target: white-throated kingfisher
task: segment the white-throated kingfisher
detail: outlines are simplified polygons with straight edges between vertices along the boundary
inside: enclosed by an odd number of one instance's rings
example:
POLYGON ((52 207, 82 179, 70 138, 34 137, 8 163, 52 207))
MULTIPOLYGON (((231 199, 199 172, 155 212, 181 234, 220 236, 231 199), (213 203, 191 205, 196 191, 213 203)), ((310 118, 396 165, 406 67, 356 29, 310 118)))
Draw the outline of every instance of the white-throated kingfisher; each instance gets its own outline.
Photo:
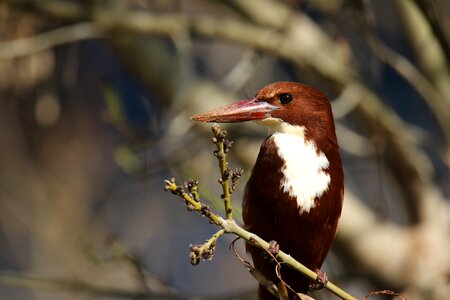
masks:
MULTIPOLYGON (((269 136, 264 139, 250 178, 245 189, 243 203, 243 218, 246 229, 258 235, 267 241, 275 240, 281 249, 309 268, 318 272, 334 240, 343 202, 343 173, 331 107, 327 97, 321 92, 310 86, 294 82, 276 82, 261 89, 254 97, 204 113, 193 116, 191 119, 203 122, 234 122, 255 121, 269 128, 269 136)), ((251 254, 255 267, 276 284, 279 281, 275 273, 275 265, 261 249, 248 245, 247 250, 251 254)), ((312 280, 285 266, 281 271, 281 278, 297 292, 307 293, 312 280)), ((260 299, 277 299, 260 285, 259 292, 260 299)), ((290 299, 296 296, 289 292, 290 299)))

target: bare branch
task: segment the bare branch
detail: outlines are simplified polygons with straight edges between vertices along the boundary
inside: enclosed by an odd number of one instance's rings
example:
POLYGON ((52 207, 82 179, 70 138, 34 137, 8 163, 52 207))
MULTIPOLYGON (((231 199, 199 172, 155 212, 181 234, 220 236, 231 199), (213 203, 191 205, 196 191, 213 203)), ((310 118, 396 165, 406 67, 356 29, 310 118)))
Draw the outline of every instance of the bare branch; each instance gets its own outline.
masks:
POLYGON ((29 55, 61 45, 78 41, 102 37, 101 31, 97 29, 94 23, 86 22, 76 24, 58 28, 38 35, 17 40, 0 42, 0 59, 9 59, 29 55))
POLYGON ((172 294, 154 294, 150 292, 140 292, 133 290, 123 289, 113 286, 104 286, 92 284, 92 283, 74 279, 50 278, 46 278, 41 275, 10 272, 0 272, 0 285, 4 285, 24 288, 66 292, 71 291, 78 294, 82 293, 95 296, 119 298, 132 299, 147 299, 155 297, 159 299, 186 299, 188 298, 172 294))

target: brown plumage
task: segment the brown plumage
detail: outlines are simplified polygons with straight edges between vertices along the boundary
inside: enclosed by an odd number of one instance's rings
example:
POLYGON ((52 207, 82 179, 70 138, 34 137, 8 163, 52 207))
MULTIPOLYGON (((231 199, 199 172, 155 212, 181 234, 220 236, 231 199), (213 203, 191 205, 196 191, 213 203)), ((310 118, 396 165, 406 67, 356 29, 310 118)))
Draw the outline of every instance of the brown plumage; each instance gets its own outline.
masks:
MULTIPOLYGON (((293 82, 276 82, 265 87, 257 93, 255 97, 193 117, 196 120, 210 122, 237 122, 255 120, 268 126, 272 132, 262 143, 257 160, 245 189, 243 204, 243 216, 245 227, 267 241, 275 240, 280 245, 280 249, 288 253, 312 270, 319 269, 323 263, 334 239, 338 222, 341 212, 343 196, 343 174, 330 103, 323 93, 309 86, 293 82), (298 148, 298 155, 306 155, 308 158, 296 157, 298 148)), ((251 246, 247 246, 256 268, 275 283, 279 281, 275 274, 275 267, 261 250, 251 246)), ((284 266, 282 270, 282 279, 297 292, 307 293, 310 282, 306 277, 284 266)), ((258 290, 260 299, 277 299, 262 287, 258 290)))

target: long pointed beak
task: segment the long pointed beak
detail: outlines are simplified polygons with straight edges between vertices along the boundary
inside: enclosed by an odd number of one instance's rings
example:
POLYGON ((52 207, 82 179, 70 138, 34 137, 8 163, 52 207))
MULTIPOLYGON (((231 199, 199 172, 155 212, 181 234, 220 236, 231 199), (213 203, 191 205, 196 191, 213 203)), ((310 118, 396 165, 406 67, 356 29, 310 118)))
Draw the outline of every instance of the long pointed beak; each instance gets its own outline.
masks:
POLYGON ((264 101, 257 101, 255 97, 244 100, 228 105, 214 109, 210 111, 194 115, 190 117, 190 120, 193 120, 201 122, 214 122, 225 123, 240 122, 254 120, 259 120, 271 117, 271 111, 279 108, 264 101))

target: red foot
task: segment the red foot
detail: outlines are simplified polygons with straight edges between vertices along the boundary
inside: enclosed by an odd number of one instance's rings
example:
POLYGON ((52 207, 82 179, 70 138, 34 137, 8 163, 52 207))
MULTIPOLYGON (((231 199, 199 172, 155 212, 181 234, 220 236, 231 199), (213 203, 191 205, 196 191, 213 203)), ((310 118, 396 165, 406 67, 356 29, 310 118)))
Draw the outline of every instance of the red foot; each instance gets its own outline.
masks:
POLYGON ((311 283, 309 287, 309 291, 312 291, 319 290, 325 287, 328 282, 328 278, 326 273, 321 271, 318 269, 314 270, 314 271, 317 275, 317 279, 312 283, 311 283))

